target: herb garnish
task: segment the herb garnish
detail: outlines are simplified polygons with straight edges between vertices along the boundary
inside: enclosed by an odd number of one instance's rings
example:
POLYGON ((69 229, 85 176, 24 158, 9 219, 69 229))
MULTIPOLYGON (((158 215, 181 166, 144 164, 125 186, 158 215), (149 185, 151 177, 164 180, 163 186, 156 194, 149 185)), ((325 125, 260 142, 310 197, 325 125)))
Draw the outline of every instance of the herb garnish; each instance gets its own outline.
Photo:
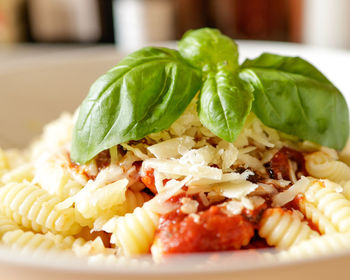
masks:
POLYGON ((345 146, 349 133, 349 115, 346 101, 337 88, 320 72, 308 62, 298 57, 289 57, 270 54, 263 54, 254 60, 246 60, 240 67, 238 63, 238 50, 235 42, 215 29, 204 28, 187 32, 179 43, 179 51, 163 48, 147 47, 128 55, 120 63, 98 79, 92 86, 88 95, 80 107, 79 115, 74 129, 71 156, 72 160, 79 163, 85 163, 102 151, 129 140, 138 140, 148 135, 168 128, 184 111, 196 94, 200 90, 197 109, 201 123, 222 139, 233 142, 239 134, 251 109, 264 124, 286 133, 330 147, 340 149, 345 146))

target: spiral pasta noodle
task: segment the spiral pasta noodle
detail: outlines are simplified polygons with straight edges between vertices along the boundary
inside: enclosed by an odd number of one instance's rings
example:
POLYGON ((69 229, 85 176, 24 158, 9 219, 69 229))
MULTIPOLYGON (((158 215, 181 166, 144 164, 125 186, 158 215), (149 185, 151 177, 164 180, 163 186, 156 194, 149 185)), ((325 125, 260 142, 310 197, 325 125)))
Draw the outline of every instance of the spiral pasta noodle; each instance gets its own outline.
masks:
POLYGON ((302 196, 297 200, 297 204, 300 210, 305 216, 307 219, 311 220, 313 224, 317 226, 321 234, 326 234, 338 232, 334 226, 322 212, 318 209, 311 203, 305 200, 306 199, 302 196))
POLYGON ((144 206, 136 208, 133 213, 126 214, 125 216, 121 217, 117 220, 116 228, 113 234, 115 238, 117 247, 120 247, 122 255, 131 256, 148 253, 151 245, 153 241, 155 231, 159 222, 159 216, 144 206))
POLYGON ((309 187, 305 193, 305 197, 307 201, 313 203, 317 209, 319 209, 329 220, 336 228, 339 232, 350 232, 350 202, 342 193, 338 192, 333 188, 329 186, 329 182, 325 181, 317 181, 309 187))
POLYGON ((285 249, 302 241, 318 235, 318 233, 314 231, 308 226, 306 222, 302 222, 298 216, 290 211, 279 208, 270 208, 264 212, 262 219, 259 226, 259 235, 266 239, 267 243, 271 246, 281 249, 285 249))
POLYGON ((277 255, 278 259, 287 260, 306 257, 317 256, 331 253, 350 248, 350 233, 334 233, 320 236, 307 240, 303 241, 296 245, 290 248, 289 250, 281 252, 277 255))
POLYGON ((36 233, 29 231, 25 232, 19 229, 18 230, 10 231, 5 233, 2 238, 2 242, 9 247, 21 250, 25 250, 28 249, 32 251, 39 250, 47 250, 52 249, 56 247, 56 243, 51 239, 42 234, 36 233))
POLYGON ((136 207, 141 207, 144 203, 150 199, 150 195, 147 194, 143 192, 139 192, 130 190, 127 190, 125 194, 126 198, 124 202, 120 205, 116 205, 114 210, 116 215, 126 215, 124 214, 129 213, 133 212, 136 207))
POLYGON ((33 176, 34 169, 32 165, 33 164, 24 164, 7 172, 7 173, 3 175, 2 179, 3 183, 17 182, 21 182, 25 180, 30 181, 32 180, 34 175, 33 176))
POLYGON ((340 161, 332 159, 332 158, 323 152, 319 151, 321 152, 316 152, 309 155, 305 157, 305 162, 306 168, 310 175, 317 178, 321 178, 328 179, 335 182, 340 183, 338 182, 350 180, 350 167, 346 164, 340 161))
POLYGON ((350 200, 350 181, 345 181, 341 183, 343 189, 343 193, 345 197, 349 200, 350 200))
POLYGON ((75 246, 81 246, 87 243, 81 238, 77 239, 71 236, 66 237, 50 233, 43 234, 39 233, 34 233, 30 231, 24 231, 20 229, 5 232, 2 238, 2 242, 6 245, 10 247, 19 249, 24 250, 29 250, 33 251, 40 250, 48 250, 52 249, 61 250, 66 250, 71 249, 75 246))
POLYGON ((15 230, 20 229, 18 225, 10 218, 3 215, 0 215, 0 239, 6 232, 15 230))
POLYGON ((9 183, 0 189, 0 208, 2 212, 13 219, 17 224, 21 225, 25 228, 44 233, 50 230, 54 233, 60 233, 66 235, 70 235, 78 233, 82 227, 75 221, 75 211, 73 208, 69 208, 60 210, 54 207, 60 202, 59 198, 49 194, 44 190, 39 187, 24 181, 23 183, 9 183))

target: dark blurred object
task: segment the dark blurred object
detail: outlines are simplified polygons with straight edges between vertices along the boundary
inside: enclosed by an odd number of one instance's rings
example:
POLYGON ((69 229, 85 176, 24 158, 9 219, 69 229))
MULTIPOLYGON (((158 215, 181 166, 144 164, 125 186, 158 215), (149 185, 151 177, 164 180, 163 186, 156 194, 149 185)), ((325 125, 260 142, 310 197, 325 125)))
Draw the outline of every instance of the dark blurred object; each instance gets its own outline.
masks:
POLYGON ((28 0, 29 16, 31 31, 34 40, 44 42, 97 42, 101 37, 101 25, 99 15, 99 8, 97 0, 28 0))
POLYGON ((304 12, 304 1, 308 1, 306 0, 289 0, 289 8, 288 6, 289 14, 289 41, 301 43, 302 41, 303 16, 304 12))
POLYGON ((99 40, 99 42, 104 43, 113 43, 114 41, 114 35, 113 18, 113 14, 112 1, 110 0, 98 0, 99 12, 100 23, 101 29, 101 36, 99 40))
POLYGON ((25 38, 25 27, 26 27, 24 19, 25 7, 25 0, 0 0, 0 43, 11 43, 23 41, 25 38))
POLYGON ((212 0, 210 3, 212 10, 215 14, 216 26, 229 36, 239 39, 277 40, 282 41, 288 40, 288 0, 247 0, 243 1, 239 0, 224 0, 218 1, 212 0))
POLYGON ((176 0, 177 5, 176 18, 177 39, 179 39, 186 30, 196 28, 208 26, 217 28, 227 35, 233 38, 238 39, 272 40, 283 41, 300 41, 300 30, 301 26, 300 22, 301 18, 302 0, 219 0, 176 0))
POLYGON ((176 34, 176 38, 179 39, 182 37, 183 33, 190 29, 195 29, 207 26, 210 26, 208 22, 209 17, 209 12, 207 8, 207 1, 203 0, 175 0, 175 12, 176 34))

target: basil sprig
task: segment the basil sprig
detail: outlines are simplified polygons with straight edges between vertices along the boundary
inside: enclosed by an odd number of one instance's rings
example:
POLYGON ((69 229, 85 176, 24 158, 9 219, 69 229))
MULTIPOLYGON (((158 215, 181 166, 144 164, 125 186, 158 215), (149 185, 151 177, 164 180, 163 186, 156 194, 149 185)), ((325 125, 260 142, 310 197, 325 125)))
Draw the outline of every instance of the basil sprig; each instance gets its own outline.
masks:
POLYGON ((201 91, 198 102, 198 113, 201 123, 215 134, 226 141, 233 142, 239 134, 244 124, 245 120, 251 109, 253 97, 251 92, 244 90, 237 74, 238 65, 238 49, 235 42, 215 29, 205 28, 187 32, 179 43, 179 50, 182 56, 188 60, 192 65, 201 69, 203 74, 203 81, 201 91))
POLYGON ((253 98, 252 93, 243 89, 242 83, 238 79, 237 75, 222 70, 214 73, 209 73, 202 86, 198 102, 198 113, 201 123, 216 135, 227 141, 232 142, 236 139, 240 132, 251 109, 253 98))
POLYGON ((151 133, 158 132, 167 128, 181 115, 200 88, 201 82, 201 72, 192 67, 181 57, 177 51, 163 48, 153 48, 147 47, 131 54, 124 59, 115 67, 102 76, 93 84, 87 97, 80 107, 79 115, 74 129, 71 153, 72 161, 84 163, 91 159, 100 152, 121 143, 142 138, 151 133))
POLYGON ((251 85, 255 99, 252 110, 263 123, 268 126, 289 134, 297 136, 302 139, 312 141, 330 147, 337 149, 341 149, 345 146, 349 133, 349 114, 346 102, 339 90, 319 71, 312 65, 308 62, 298 57, 288 57, 266 53, 253 60, 246 60, 241 67, 240 77, 251 85))
POLYGON ((223 139, 233 142, 239 134, 251 109, 264 124, 300 138, 338 149, 343 148, 349 135, 349 114, 345 99, 333 84, 311 64, 299 58, 265 54, 253 60, 246 60, 240 67, 238 63, 238 50, 235 42, 214 29, 205 28, 188 32, 179 43, 179 51, 162 48, 148 47, 135 52, 126 57, 120 63, 98 79, 92 86, 88 95, 80 107, 79 115, 74 129, 71 153, 72 160, 79 163, 85 163, 102 151, 124 142, 140 139, 151 133, 158 132, 169 127, 183 112, 200 89, 197 111, 202 124, 223 139))

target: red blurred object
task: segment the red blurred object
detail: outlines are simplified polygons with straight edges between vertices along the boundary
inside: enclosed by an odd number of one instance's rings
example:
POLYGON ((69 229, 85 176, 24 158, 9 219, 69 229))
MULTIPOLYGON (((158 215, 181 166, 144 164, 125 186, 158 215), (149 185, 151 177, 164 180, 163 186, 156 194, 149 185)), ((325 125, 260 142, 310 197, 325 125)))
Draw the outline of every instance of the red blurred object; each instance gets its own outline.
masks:
POLYGON ((218 1, 212 0, 177 0, 177 15, 176 19, 177 37, 180 38, 183 33, 187 30, 206 26, 219 28, 225 34, 233 38, 238 39, 270 40, 299 42, 301 39, 301 24, 303 0, 222 0, 218 1))

